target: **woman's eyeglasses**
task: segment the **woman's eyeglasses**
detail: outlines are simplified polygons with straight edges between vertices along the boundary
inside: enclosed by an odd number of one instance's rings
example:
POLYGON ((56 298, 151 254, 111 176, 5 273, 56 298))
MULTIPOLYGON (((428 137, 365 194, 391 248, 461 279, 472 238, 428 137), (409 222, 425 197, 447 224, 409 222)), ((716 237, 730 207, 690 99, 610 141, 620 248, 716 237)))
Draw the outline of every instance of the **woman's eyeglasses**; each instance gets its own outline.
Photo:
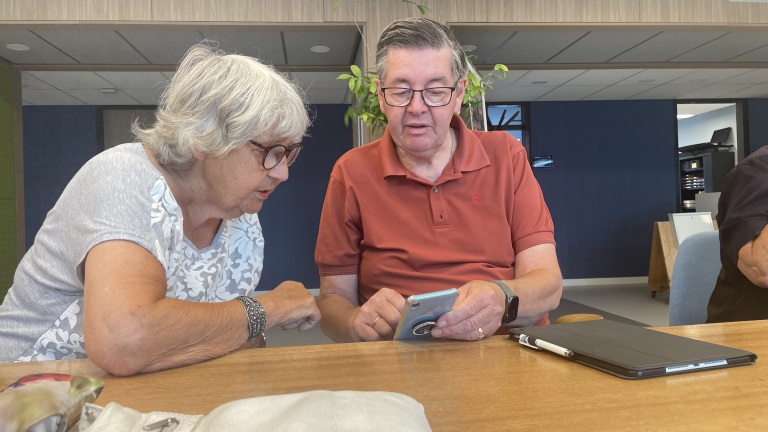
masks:
POLYGON ((303 147, 303 145, 297 143, 290 146, 278 145, 267 147, 253 140, 248 141, 265 153, 261 163, 265 169, 269 170, 275 167, 286 157, 288 167, 292 165, 298 157, 303 147))

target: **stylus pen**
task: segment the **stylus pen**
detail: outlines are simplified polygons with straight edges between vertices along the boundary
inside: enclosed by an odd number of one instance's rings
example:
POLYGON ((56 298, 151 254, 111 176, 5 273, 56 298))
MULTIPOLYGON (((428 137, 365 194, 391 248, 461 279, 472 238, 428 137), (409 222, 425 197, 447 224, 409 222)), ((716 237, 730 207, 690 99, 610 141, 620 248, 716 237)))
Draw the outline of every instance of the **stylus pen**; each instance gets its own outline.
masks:
POLYGON ((522 334, 519 337, 519 342, 524 345, 532 348, 539 349, 543 349, 556 354, 569 358, 573 357, 574 353, 571 350, 540 339, 533 339, 533 341, 530 340, 529 336, 522 334))

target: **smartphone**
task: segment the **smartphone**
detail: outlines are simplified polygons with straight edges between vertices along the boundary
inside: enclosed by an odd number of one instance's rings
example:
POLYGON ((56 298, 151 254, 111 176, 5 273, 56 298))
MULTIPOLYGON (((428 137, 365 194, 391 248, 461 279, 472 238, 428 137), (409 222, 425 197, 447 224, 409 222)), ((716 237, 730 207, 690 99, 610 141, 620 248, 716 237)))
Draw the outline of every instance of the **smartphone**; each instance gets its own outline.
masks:
POLYGON ((458 295, 458 289, 452 287, 451 289, 410 296, 406 300, 405 306, 402 312, 401 317, 394 335, 394 340, 408 340, 427 339, 431 338, 431 331, 440 316, 452 309, 458 295))

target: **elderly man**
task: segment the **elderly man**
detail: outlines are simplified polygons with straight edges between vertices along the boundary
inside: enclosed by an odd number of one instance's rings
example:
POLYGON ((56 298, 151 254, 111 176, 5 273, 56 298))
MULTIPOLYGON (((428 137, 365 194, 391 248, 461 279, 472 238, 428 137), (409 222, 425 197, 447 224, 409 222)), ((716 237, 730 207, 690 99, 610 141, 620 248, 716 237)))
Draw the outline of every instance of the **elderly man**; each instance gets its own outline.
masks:
POLYGON ((389 123, 381 139, 346 153, 333 168, 324 204, 315 256, 322 277, 318 304, 323 316, 322 330, 335 341, 372 341, 392 338, 404 305, 404 296, 456 287, 460 292, 452 311, 443 315, 431 333, 435 337, 478 341, 503 325, 523 326, 548 323, 548 313, 558 305, 562 290, 562 278, 556 256, 552 220, 521 144, 508 133, 469 131, 458 114, 466 84, 467 63, 461 47, 449 28, 423 17, 392 22, 382 33, 377 47, 378 99, 389 123))
POLYGON ((717 219, 719 228, 720 250, 722 269, 708 306, 708 322, 720 322, 768 319, 768 198, 768 190, 765 186, 768 175, 768 145, 753 153, 736 166, 727 176, 719 202, 717 219))

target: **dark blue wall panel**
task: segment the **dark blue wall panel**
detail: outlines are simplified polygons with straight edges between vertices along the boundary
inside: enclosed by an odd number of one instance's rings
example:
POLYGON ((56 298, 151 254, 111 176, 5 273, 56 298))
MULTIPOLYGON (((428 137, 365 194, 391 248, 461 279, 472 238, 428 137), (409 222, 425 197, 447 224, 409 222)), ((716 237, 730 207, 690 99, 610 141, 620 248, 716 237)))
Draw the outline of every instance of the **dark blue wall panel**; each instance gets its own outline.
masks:
POLYGON ((549 102, 531 103, 531 154, 536 155, 551 155, 554 159, 554 167, 550 169, 534 169, 554 220, 558 256, 564 277, 569 279, 644 276, 648 273, 653 221, 667 220, 667 213, 676 211, 677 163, 675 132, 675 109, 673 101, 596 101, 592 102, 549 102))
POLYGON ((24 168, 25 232, 26 247, 29 248, 47 213, 53 206, 69 181, 84 163, 101 151, 98 134, 101 129, 97 126, 97 106, 27 106, 22 108, 24 148, 23 152, 24 168))
POLYGON ((746 122, 747 124, 749 149, 745 152, 749 154, 768 144, 768 118, 768 99, 749 99, 747 102, 747 117, 746 122))
POLYGON ((265 238, 265 261, 263 274, 257 290, 270 290, 285 280, 296 280, 304 283, 307 288, 319 288, 319 274, 314 262, 314 251, 318 232, 321 209, 332 168, 337 159, 351 147, 353 140, 351 128, 344 126, 343 117, 347 105, 318 105, 315 109, 315 117, 308 137, 303 140, 305 146, 299 158, 290 169, 290 178, 278 187, 275 193, 268 198, 259 214, 265 238))

